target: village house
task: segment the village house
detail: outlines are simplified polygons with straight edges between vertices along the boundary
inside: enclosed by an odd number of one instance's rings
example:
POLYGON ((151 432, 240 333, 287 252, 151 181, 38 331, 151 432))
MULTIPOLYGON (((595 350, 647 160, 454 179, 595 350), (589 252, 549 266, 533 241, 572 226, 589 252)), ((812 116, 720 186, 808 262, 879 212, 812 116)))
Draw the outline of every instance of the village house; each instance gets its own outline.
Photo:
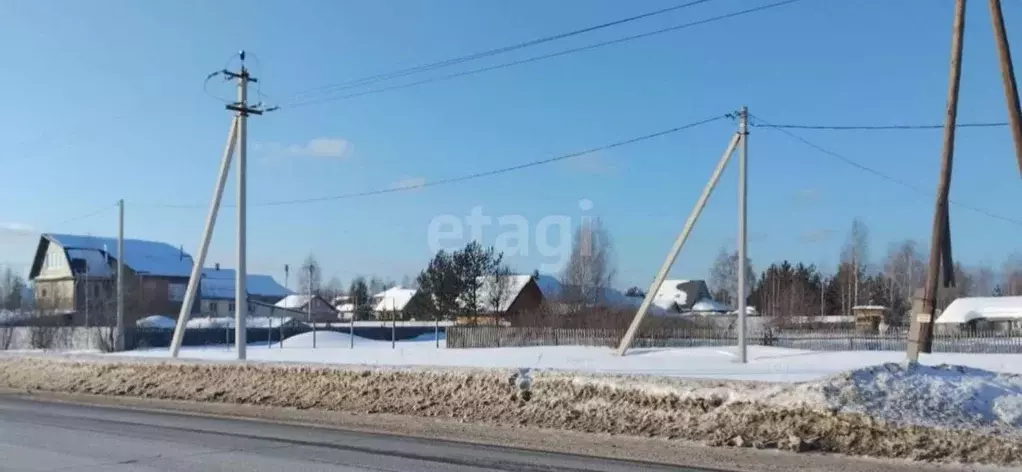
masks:
MULTIPOLYGON (((88 325, 111 325, 115 322, 116 300, 116 268, 119 255, 117 238, 46 233, 40 236, 29 277, 34 283, 34 303, 38 314, 55 319, 59 318, 60 324, 88 325)), ((138 318, 153 314, 177 314, 180 310, 192 265, 192 258, 180 248, 161 242, 125 238, 123 254, 125 314, 126 321, 132 326, 138 318)), ((199 308, 196 302, 193 312, 199 308)))
POLYGON ((418 291, 414 289, 399 287, 393 287, 382 292, 372 295, 371 300, 374 315, 378 320, 407 319, 415 316, 411 313, 406 313, 406 310, 418 291))
POLYGON ((338 312, 334 306, 322 297, 318 295, 298 294, 291 294, 276 302, 273 306, 278 308, 300 313, 299 318, 304 321, 321 322, 332 322, 339 321, 338 312), (310 312, 310 303, 311 305, 311 315, 310 312))
MULTIPOLYGON (((476 313, 466 313, 457 317, 457 324, 495 325, 502 324, 513 324, 513 319, 516 315, 538 309, 544 300, 544 295, 535 277, 531 275, 512 275, 504 277, 486 276, 477 278, 478 289, 476 291, 476 313)), ((466 305, 466 301, 462 300, 462 306, 466 305)))
MULTIPOLYGON (((201 273, 200 290, 200 306, 199 310, 202 316, 219 317, 229 316, 233 317, 236 309, 235 304, 235 293, 236 273, 234 269, 223 269, 216 263, 213 268, 204 268, 201 273)), ((260 317, 285 316, 297 316, 301 314, 297 309, 278 307, 274 305, 294 293, 281 285, 269 275, 255 274, 246 274, 246 290, 248 294, 248 316, 260 317), (288 310, 282 314, 281 310, 288 310)))

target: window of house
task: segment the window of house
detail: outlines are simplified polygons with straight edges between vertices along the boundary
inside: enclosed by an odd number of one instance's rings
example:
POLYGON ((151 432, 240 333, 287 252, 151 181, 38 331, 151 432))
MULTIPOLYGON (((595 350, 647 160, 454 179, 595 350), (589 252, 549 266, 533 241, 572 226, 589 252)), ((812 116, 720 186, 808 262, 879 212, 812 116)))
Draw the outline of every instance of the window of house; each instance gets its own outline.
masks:
POLYGON ((212 312, 217 312, 218 310, 218 303, 214 301, 209 303, 209 310, 212 312))
POLYGON ((255 309, 254 305, 252 303, 248 303, 248 312, 250 313, 254 313, 255 309))
POLYGON ((235 309, 235 304, 233 303, 229 303, 228 307, 228 311, 233 312, 235 309))
POLYGON ((41 288, 41 295, 44 299, 47 295, 47 291, 44 287, 42 290, 41 288))
POLYGON ((94 285, 93 289, 94 295, 93 293, 94 297, 99 298, 100 296, 100 291, 101 287, 98 285, 94 285))

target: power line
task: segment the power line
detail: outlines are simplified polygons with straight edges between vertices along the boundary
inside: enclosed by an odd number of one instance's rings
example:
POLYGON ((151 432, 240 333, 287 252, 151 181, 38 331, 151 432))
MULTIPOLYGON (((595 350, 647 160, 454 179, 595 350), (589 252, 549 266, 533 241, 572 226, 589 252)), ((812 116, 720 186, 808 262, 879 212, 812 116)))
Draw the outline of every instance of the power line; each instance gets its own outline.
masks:
POLYGON ((66 220, 64 220, 50 226, 59 226, 83 220, 97 215, 109 210, 111 208, 117 205, 108 205, 92 211, 66 220))
POLYGON ((315 94, 336 91, 406 76, 421 72, 447 67, 482 58, 501 54, 599 30, 659 15, 709 2, 715 0, 696 0, 685 3, 629 17, 558 34, 535 39, 507 46, 496 48, 467 55, 406 68, 390 72, 377 74, 349 81, 318 87, 297 93, 293 98, 315 94))
MULTIPOLYGON (((894 130, 920 130, 941 129, 945 128, 943 124, 921 124, 899 125, 817 125, 795 124, 780 124, 752 123, 752 126, 760 128, 785 129, 818 130, 831 130, 835 131, 858 130, 871 131, 894 130)), ((975 123, 958 123, 955 128, 977 128, 1004 127, 1009 124, 1005 122, 979 122, 975 123)))
POLYGON ((602 47, 710 23, 783 6, 801 0, 785 0, 779 2, 747 9, 657 30, 552 53, 490 66, 423 79, 418 81, 390 86, 342 95, 294 102, 280 107, 281 108, 295 108, 313 105, 411 87, 506 68, 602 47))
MULTIPOLYGON (((518 165, 438 180, 424 182, 420 184, 411 185, 329 196, 265 202, 256 204, 253 206, 280 206, 341 200, 394 193, 467 181, 498 175, 566 160, 597 152, 603 151, 645 141, 712 123, 727 118, 722 115, 694 122, 668 129, 584 150, 549 158, 529 162, 518 165)), ((198 205, 157 205, 164 208, 204 208, 198 205)))
MULTIPOLYGON (((761 118, 753 116, 767 126, 760 127, 776 130, 814 149, 839 160, 851 166, 893 183, 925 195, 930 195, 931 193, 918 186, 865 165, 843 155, 812 142, 782 127, 771 125, 761 118)), ((991 218, 1022 226, 1022 220, 1000 215, 969 204, 952 200, 948 200, 952 204, 991 218)))

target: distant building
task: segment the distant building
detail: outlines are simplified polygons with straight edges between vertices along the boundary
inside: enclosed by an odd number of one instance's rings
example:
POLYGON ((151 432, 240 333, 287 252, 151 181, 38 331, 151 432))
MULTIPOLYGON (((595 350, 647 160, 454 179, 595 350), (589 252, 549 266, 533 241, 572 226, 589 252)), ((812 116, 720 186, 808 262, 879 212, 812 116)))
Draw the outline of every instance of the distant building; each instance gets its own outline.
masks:
POLYGON ((669 314, 727 314, 729 308, 713 300, 705 280, 690 280, 672 279, 664 281, 654 294, 652 303, 669 314))
POLYGON ((459 316, 457 320, 457 324, 471 324, 494 325, 503 322, 513 324, 516 315, 534 310, 540 307, 544 300, 544 295, 535 277, 531 275, 512 275, 504 278, 499 278, 492 276, 479 277, 476 281, 479 285, 476 294, 476 300, 478 313, 473 315, 467 314, 459 316))
MULTIPOLYGON (((114 324, 117 261, 119 257, 117 238, 46 233, 40 236, 29 277, 33 281, 35 308, 41 315, 62 316, 65 324, 114 324)), ((123 254, 125 311, 126 322, 131 326, 140 317, 152 314, 178 314, 180 310, 192 265, 192 258, 181 249, 166 243, 125 238, 123 254)), ((197 303, 192 308, 193 312, 199 308, 197 303)))
POLYGON ((308 321, 310 305, 311 303, 311 314, 312 322, 330 322, 339 320, 336 308, 322 297, 318 295, 298 294, 291 294, 275 303, 274 306, 280 308, 303 313, 304 318, 298 318, 304 321, 308 321))
MULTIPOLYGON (((201 271, 200 292, 201 298, 199 311, 204 316, 234 316, 235 308, 235 285, 237 276, 235 269, 221 269, 218 264, 211 268, 206 268, 201 271)), ((255 274, 246 274, 246 289, 248 293, 248 316, 275 316, 272 309, 276 303, 294 293, 281 285, 269 275, 255 274)))
POLYGON ((941 312, 936 320, 936 327, 953 331, 1022 329, 1022 297, 1018 296, 1008 297, 965 297, 954 300, 941 312))
POLYGON ((397 319, 404 319, 411 314, 405 312, 413 298, 417 295, 418 290, 414 289, 405 288, 397 286, 376 294, 371 297, 371 303, 373 307, 374 316, 378 319, 392 319, 392 315, 395 314, 397 319))

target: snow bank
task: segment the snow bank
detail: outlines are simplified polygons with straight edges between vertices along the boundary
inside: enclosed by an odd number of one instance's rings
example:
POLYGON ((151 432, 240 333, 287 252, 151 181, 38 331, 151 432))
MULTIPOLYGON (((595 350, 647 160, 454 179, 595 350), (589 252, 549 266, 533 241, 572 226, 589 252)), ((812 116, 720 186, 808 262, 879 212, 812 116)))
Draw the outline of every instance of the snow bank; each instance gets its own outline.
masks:
POLYGON ((509 426, 523 425, 597 433, 699 441, 714 445, 844 453, 858 455, 948 462, 1022 464, 1022 443, 1012 437, 959 430, 893 425, 856 413, 830 411, 802 406, 783 407, 755 401, 727 401, 706 392, 738 388, 752 395, 762 389, 778 389, 776 385, 758 388, 751 383, 664 380, 654 389, 642 382, 608 384, 606 380, 554 373, 530 373, 527 398, 511 376, 512 371, 306 366, 250 363, 237 364, 151 361, 120 362, 114 357, 77 358, 0 356, 0 387, 18 389, 256 405, 272 407, 412 415, 509 426))
POLYGON ((140 328, 167 329, 174 329, 176 325, 176 320, 167 316, 157 315, 152 315, 140 319, 136 321, 136 326, 140 328))
POLYGON ((285 338, 283 345, 285 349, 300 348, 313 348, 314 339, 316 348, 350 348, 353 338, 356 346, 370 344, 379 342, 358 336, 352 336, 347 333, 343 333, 334 331, 318 331, 316 332, 308 332, 285 338))
POLYGON ((929 366, 904 363, 887 363, 855 370, 793 388, 788 400, 844 412, 860 413, 882 420, 900 424, 919 425, 946 428, 967 428, 1022 435, 1022 375, 1000 373, 968 367, 948 365, 929 366))

